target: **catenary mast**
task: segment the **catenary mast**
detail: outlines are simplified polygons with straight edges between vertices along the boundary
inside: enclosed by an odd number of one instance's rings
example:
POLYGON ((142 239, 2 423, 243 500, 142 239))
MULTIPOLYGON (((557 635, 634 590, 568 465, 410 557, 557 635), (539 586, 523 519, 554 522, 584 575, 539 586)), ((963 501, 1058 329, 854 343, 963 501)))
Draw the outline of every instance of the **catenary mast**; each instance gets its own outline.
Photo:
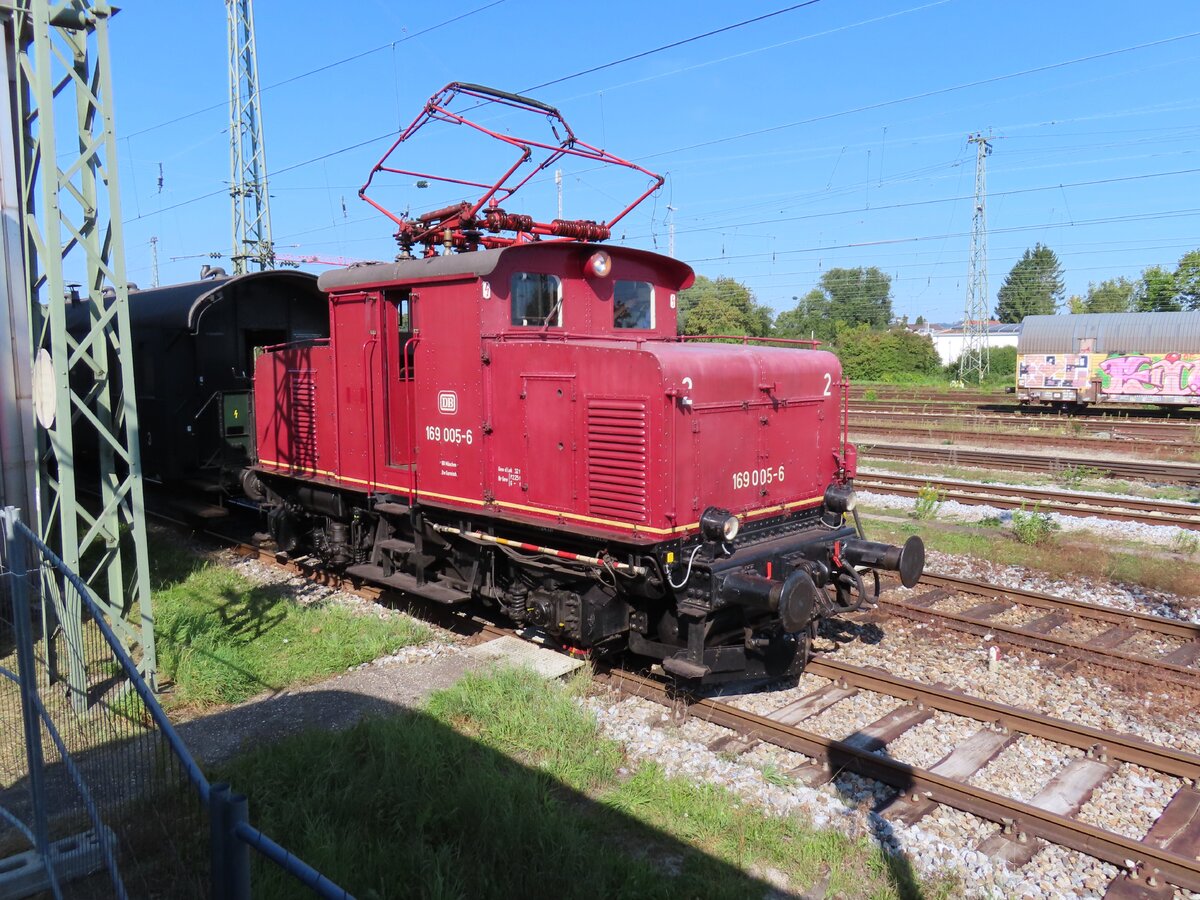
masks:
POLYGON ((975 188, 975 200, 967 293, 963 325, 964 343, 960 358, 959 377, 962 381, 981 382, 989 372, 988 325, 990 319, 987 272, 986 171, 986 159, 992 152, 990 139, 978 133, 968 137, 968 143, 977 145, 975 188))
POLYGON ((261 111, 252 0, 226 0, 228 27, 228 47, 230 102, 231 185, 233 241, 231 255, 234 274, 274 268, 274 249, 272 241, 261 111))
MULTIPOLYGON (((25 272, 33 366, 33 404, 36 415, 36 496, 26 514, 43 540, 88 582, 107 617, 153 687, 156 665, 140 453, 118 175, 108 25, 114 9, 104 2, 28 0, 7 13, 16 50, 15 74, 25 272), (95 447, 96 466, 76 467, 76 449, 95 447)), ((45 642, 51 678, 64 678, 77 709, 89 703, 83 652, 84 625, 80 600, 52 579, 42 584, 44 635, 63 628, 66 662, 57 659, 58 642, 45 642)))

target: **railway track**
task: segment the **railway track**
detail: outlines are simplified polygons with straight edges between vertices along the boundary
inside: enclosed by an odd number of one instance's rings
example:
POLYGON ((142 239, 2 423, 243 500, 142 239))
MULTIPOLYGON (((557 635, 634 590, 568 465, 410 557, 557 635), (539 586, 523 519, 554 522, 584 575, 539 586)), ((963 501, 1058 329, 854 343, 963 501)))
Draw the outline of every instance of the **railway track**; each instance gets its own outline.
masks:
POLYGON ((1056 409, 1039 406, 1024 406, 1012 400, 1011 396, 966 398, 951 396, 924 397, 898 394, 893 398, 867 400, 851 391, 851 410, 862 412, 893 411, 932 414, 956 414, 960 412, 976 412, 1017 415, 1023 418, 1049 418, 1069 422, 1091 419, 1113 420, 1146 419, 1162 423, 1174 422, 1183 425, 1195 425, 1200 418, 1200 409, 1192 408, 1166 410, 1141 406, 1090 406, 1083 410, 1068 414, 1056 409))
POLYGON ((890 439, 928 439, 959 442, 988 446, 1009 447, 1017 444, 1075 453, 1086 453, 1096 450, 1103 452, 1118 450, 1135 451, 1139 459, 1183 459, 1194 458, 1197 447, 1191 441, 1163 442, 1143 441, 1134 446, 1126 442, 1119 443, 1101 436, 1080 436, 1001 432, 982 430, 968 430, 960 428, 941 428, 931 425, 927 427, 908 427, 885 422, 857 423, 850 421, 850 437, 857 442, 869 440, 863 435, 878 435, 890 439))
POLYGON ((951 629, 1055 655, 1052 667, 1064 667, 1080 661, 1200 690, 1200 624, 1074 600, 1034 591, 1002 587, 976 580, 925 572, 914 591, 884 590, 874 616, 885 612, 917 621, 934 622, 951 629))
POLYGON ((1019 452, 970 449, 946 446, 870 443, 859 441, 858 448, 860 457, 936 463, 992 469, 1056 473, 1065 470, 1091 470, 1107 477, 1132 478, 1158 482, 1189 484, 1200 484, 1200 464, 1159 461, 1146 462, 1057 455, 1037 455, 1019 452))
POLYGON ((896 788, 896 797, 879 812, 889 820, 915 824, 942 804, 997 824, 997 831, 978 843, 977 850, 1015 867, 1026 864, 1047 841, 1104 860, 1124 870, 1110 886, 1107 897, 1173 896, 1166 882, 1188 890, 1200 891, 1200 792, 1186 782, 1200 777, 1200 755, 1158 747, 1136 738, 1093 729, 942 688, 904 680, 885 673, 819 657, 810 662, 807 672, 827 679, 826 685, 763 716, 719 700, 681 697, 658 680, 619 670, 601 671, 596 678, 622 691, 680 709, 686 714, 734 731, 737 740, 717 739, 709 748, 729 753, 745 752, 761 741, 802 754, 812 760, 786 773, 794 779, 814 787, 847 770, 896 788), (1073 817, 1122 764, 1133 764, 1185 780, 1142 841, 1098 827, 1073 817), (1025 801, 972 785, 969 781, 1009 747, 1026 736, 1085 751, 1059 770, 1037 795, 1025 801), (932 717, 937 711, 978 721, 978 730, 927 769, 913 766, 885 755, 888 744, 932 717), (849 702, 862 691, 894 698, 895 709, 848 735, 835 739, 803 728, 804 724, 838 703, 849 702))
POLYGON ((1069 419, 1065 417, 1043 421, 1037 416, 967 412, 957 415, 944 415, 936 411, 884 410, 862 409, 856 404, 851 407, 850 426, 858 429, 919 427, 924 430, 935 429, 940 432, 958 431, 967 434, 998 428, 1020 429, 1019 437, 1055 437, 1073 439, 1089 435, 1116 441, 1130 441, 1134 440, 1194 444, 1197 436, 1195 423, 1188 421, 1136 419, 1069 419), (1054 435, 1029 434, 1032 430, 1046 427, 1068 429, 1077 433, 1054 435))
POLYGON ((860 473, 854 481, 857 488, 885 494, 916 497, 923 488, 931 486, 938 491, 940 498, 970 505, 984 505, 1005 509, 1023 508, 1033 504, 1051 512, 1074 516, 1091 516, 1107 519, 1200 530, 1200 504, 1158 500, 1139 500, 1130 498, 1019 486, 981 484, 945 478, 873 473, 860 473))

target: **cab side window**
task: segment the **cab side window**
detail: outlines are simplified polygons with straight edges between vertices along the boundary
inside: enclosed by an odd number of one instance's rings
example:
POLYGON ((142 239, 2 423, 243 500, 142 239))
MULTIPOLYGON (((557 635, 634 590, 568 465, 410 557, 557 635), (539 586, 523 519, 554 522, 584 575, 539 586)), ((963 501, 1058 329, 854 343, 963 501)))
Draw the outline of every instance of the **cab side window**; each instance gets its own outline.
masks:
POLYGON ((613 324, 615 328, 640 329, 650 329, 654 327, 654 290, 651 284, 644 282, 617 280, 614 285, 613 304, 613 324))
POLYGON ((562 288, 560 279, 554 275, 518 272, 512 275, 510 285, 512 325, 524 327, 562 327, 562 288))
POLYGON ((396 377, 397 381, 410 381, 413 377, 413 359, 415 347, 412 341, 413 333, 411 314, 410 295, 408 291, 390 294, 389 298, 393 305, 397 331, 394 357, 396 377))

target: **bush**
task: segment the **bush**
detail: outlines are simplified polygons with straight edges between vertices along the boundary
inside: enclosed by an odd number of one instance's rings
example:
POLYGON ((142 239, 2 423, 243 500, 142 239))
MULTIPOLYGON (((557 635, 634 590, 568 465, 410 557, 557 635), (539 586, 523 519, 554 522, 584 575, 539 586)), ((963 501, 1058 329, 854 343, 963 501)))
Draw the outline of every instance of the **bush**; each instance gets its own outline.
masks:
POLYGON ((905 380, 914 376, 932 376, 941 373, 941 361, 929 337, 915 334, 901 327, 887 331, 875 331, 863 325, 839 331, 835 352, 842 362, 844 373, 851 379, 873 381, 905 380))
POLYGON ((1058 473, 1058 481, 1063 485, 1072 489, 1078 489, 1085 481, 1100 478, 1103 474, 1103 470, 1090 466, 1084 465, 1082 466, 1070 466, 1063 469, 1058 473))
POLYGON ((1172 551, 1190 557, 1194 555, 1200 547, 1200 535, 1191 531, 1181 530, 1176 533, 1170 544, 1172 551))
POLYGON ((926 483, 918 491, 912 514, 915 519, 922 520, 933 518, 944 501, 941 493, 933 484, 926 483))
POLYGON ((1031 510, 1026 511, 1024 504, 1020 510, 1015 510, 1012 515, 1013 532, 1016 539, 1023 544, 1034 545, 1040 545, 1048 542, 1056 531, 1060 530, 1060 524, 1047 513, 1041 510, 1041 505, 1039 504, 1031 510))
MULTIPOLYGON (((988 347, 988 363, 989 373, 982 383, 986 385, 1005 385, 1015 382, 1017 351, 1015 346, 988 347)), ((953 380, 959 377, 961 357, 955 360, 945 367, 944 371, 946 376, 953 380)))

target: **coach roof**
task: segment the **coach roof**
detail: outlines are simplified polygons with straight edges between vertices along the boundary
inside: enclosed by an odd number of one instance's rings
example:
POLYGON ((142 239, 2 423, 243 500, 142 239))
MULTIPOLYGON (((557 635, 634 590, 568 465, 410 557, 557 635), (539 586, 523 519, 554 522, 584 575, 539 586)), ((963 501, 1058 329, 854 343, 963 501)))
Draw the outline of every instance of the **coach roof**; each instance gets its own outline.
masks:
POLYGON ((1099 353, 1127 353, 1131 352, 1154 353, 1200 353, 1200 311, 1189 312, 1112 313, 1027 316, 1023 321, 1018 343, 1018 354, 1078 353, 1081 339, 1094 338, 1093 351, 1099 353))
POLYGON ((517 254, 523 259, 528 256, 530 266, 553 264, 554 258, 565 255, 578 257, 581 262, 597 250, 605 250, 616 260, 623 258, 637 260, 664 270, 674 288, 683 289, 691 284, 693 272, 690 266, 674 259, 638 249, 563 241, 544 241, 496 249, 444 254, 432 257, 403 260, 389 263, 366 263, 329 271, 320 276, 318 284, 323 291, 336 292, 399 283, 416 283, 463 277, 484 277, 492 273, 499 264, 503 254, 517 254), (538 263, 541 257, 547 258, 546 262, 538 263))

